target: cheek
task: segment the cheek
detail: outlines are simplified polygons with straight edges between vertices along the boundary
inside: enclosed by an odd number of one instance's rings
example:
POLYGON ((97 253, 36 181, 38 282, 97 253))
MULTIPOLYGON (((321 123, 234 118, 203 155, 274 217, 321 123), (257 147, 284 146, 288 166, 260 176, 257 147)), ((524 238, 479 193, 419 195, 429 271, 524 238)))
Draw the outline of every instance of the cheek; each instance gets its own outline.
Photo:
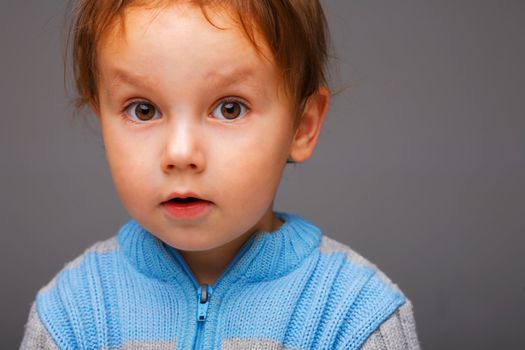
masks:
POLYGON ((119 196, 123 202, 129 201, 144 194, 148 191, 148 187, 144 184, 151 184, 154 174, 151 170, 151 164, 147 163, 152 160, 152 155, 146 152, 152 149, 146 144, 145 140, 138 140, 134 137, 118 128, 104 127, 103 134, 106 156, 114 183, 119 196))
POLYGON ((290 134, 283 132, 271 132, 271 130, 281 130, 275 125, 267 127, 258 127, 256 133, 249 130, 245 133, 224 138, 227 142, 223 142, 215 149, 217 162, 216 167, 219 180, 217 189, 224 197, 232 197, 243 198, 245 203, 258 199, 265 200, 272 199, 279 182, 288 154, 290 134))

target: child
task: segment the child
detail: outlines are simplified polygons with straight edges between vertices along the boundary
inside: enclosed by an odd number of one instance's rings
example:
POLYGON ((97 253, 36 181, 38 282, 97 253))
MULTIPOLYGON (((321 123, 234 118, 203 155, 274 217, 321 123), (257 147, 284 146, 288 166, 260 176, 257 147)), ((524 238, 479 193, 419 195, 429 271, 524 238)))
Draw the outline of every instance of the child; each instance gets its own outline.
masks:
POLYGON ((74 22, 72 55, 79 107, 89 106, 100 122, 107 158, 119 197, 132 219, 111 239, 96 244, 62 270, 35 298, 21 349, 419 349, 411 305, 398 288, 373 265, 346 246, 323 235, 317 227, 297 215, 273 211, 273 200, 286 162, 305 162, 314 150, 330 100, 325 80, 326 46, 324 15, 318 0, 154 1, 80 0, 74 22))

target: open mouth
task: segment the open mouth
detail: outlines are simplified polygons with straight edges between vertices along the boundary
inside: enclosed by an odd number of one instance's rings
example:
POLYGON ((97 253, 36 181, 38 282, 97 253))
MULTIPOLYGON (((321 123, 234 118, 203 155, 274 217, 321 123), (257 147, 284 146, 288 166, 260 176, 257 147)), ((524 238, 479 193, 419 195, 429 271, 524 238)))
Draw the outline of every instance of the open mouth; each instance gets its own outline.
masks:
POLYGON ((204 200, 197 198, 193 197, 189 197, 183 198, 177 197, 170 200, 168 201, 171 202, 179 204, 189 204, 198 202, 204 200))
POLYGON ((206 213, 210 211, 213 206, 213 203, 207 200, 200 199, 202 198, 187 196, 189 197, 174 197, 170 199, 163 202, 163 206, 167 213, 171 215, 175 219, 192 219, 206 215, 206 213))
POLYGON ((195 197, 175 197, 163 203, 168 204, 172 206, 185 207, 186 207, 205 204, 209 204, 212 202, 195 197))

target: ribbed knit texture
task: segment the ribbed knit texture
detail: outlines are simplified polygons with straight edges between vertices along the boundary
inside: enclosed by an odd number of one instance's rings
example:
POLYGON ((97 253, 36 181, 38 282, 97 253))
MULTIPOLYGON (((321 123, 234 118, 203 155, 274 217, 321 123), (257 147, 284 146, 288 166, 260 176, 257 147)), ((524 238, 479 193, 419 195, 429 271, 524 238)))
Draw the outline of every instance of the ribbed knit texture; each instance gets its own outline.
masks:
POLYGON ((179 253, 159 240, 131 219, 120 229, 117 236, 95 245, 68 265, 45 287, 38 294, 32 309, 21 349, 322 349, 418 349, 411 304, 386 276, 348 247, 323 235, 317 227, 298 216, 281 212, 275 212, 285 223, 275 232, 259 232, 250 238, 224 273, 208 290, 208 303, 199 305, 199 286, 179 253), (204 321, 196 320, 199 313, 205 317, 204 321))

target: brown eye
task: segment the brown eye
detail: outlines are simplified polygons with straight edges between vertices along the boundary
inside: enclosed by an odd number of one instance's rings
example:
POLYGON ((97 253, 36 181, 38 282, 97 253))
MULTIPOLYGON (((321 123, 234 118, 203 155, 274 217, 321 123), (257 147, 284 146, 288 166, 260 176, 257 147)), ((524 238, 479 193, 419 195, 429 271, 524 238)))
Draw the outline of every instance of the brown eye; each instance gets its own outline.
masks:
POLYGON ((219 103, 215 109, 212 114, 216 118, 226 120, 234 120, 242 118, 247 112, 247 107, 242 103, 238 101, 224 101, 219 103))
POLYGON ((128 110, 130 111, 128 113, 133 121, 149 121, 154 119, 158 113, 157 109, 151 103, 143 102, 134 102, 129 106, 128 110))
POLYGON ((227 102, 229 103, 224 103, 221 107, 221 112, 223 116, 227 119, 233 119, 237 118, 240 114, 241 112, 241 108, 239 104, 235 102, 227 102))

